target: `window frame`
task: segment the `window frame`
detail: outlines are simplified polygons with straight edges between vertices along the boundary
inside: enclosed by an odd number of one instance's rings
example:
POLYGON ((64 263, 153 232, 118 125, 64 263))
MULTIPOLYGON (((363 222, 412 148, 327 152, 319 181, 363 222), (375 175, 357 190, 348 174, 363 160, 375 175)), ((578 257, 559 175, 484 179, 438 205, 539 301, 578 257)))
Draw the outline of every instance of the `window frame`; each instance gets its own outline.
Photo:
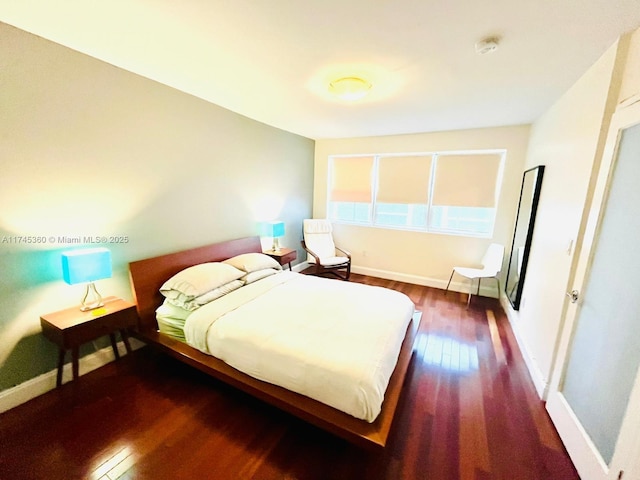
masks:
MULTIPOLYGON (((326 205, 327 217, 334 223, 386 229, 478 238, 492 238, 496 224, 498 205, 502 184, 507 153, 507 149, 485 149, 481 150, 459 150, 424 152, 341 154, 328 156, 327 192, 326 205), (500 159, 497 171, 494 195, 494 207, 433 206, 433 198, 434 186, 437 180, 437 166, 439 157, 448 155, 463 155, 471 157, 475 155, 499 155, 500 159), (424 208, 425 204, 390 204, 377 201, 380 158, 399 157, 408 156, 431 156, 430 175, 428 186, 426 209, 426 214, 423 226, 408 225, 412 216, 411 211, 417 206, 424 208), (356 158, 359 157, 374 157, 371 175, 371 197, 369 203, 359 202, 331 202, 331 180, 333 173, 333 159, 338 158, 356 158), (492 208, 489 232, 482 232, 451 228, 433 227, 432 222, 434 208, 453 208, 492 208), (385 205, 404 205, 408 206, 406 215, 407 225, 392 225, 376 222, 378 204, 385 205), (332 203, 353 203, 355 212, 355 203, 363 203, 368 206, 368 221, 347 220, 332 217, 333 208, 332 203)), ((483 221, 478 217, 477 222, 483 221)))

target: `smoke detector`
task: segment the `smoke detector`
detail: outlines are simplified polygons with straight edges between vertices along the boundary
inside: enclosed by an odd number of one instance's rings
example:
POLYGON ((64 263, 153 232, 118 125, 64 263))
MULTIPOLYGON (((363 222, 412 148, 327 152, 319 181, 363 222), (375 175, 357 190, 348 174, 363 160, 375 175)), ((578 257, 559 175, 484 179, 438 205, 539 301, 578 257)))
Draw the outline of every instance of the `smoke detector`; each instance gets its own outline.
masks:
POLYGON ((477 54, 482 55, 488 54, 493 52, 497 50, 499 43, 500 39, 497 37, 487 37, 475 43, 475 50, 477 54))

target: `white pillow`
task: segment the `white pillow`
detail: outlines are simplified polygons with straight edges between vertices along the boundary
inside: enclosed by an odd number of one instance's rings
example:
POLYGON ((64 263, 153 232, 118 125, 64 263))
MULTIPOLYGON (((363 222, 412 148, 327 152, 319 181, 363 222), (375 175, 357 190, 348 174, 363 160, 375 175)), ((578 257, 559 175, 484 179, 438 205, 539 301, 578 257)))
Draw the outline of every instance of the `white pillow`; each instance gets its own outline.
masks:
POLYGON ((261 279, 280 272, 280 271, 273 268, 264 269, 255 271, 247 274, 243 277, 241 279, 245 284, 249 284, 261 279))
POLYGON ((161 286, 160 291, 166 298, 173 299, 180 299, 180 301, 185 302, 192 300, 221 286, 238 279, 246 274, 245 272, 236 268, 229 264, 217 262, 201 264, 186 268, 169 279, 161 286))
POLYGON ((192 299, 187 299, 183 296, 172 299, 166 299, 166 301, 173 305, 189 311, 193 311, 208 303, 221 297, 245 285, 243 279, 238 279, 228 283, 192 299))
POLYGON ((241 254, 226 260, 222 262, 230 265, 247 273, 270 268, 278 270, 282 269, 281 265, 273 258, 261 253, 244 253, 246 254, 241 254))
POLYGON ((197 308, 225 295, 243 286, 244 282, 242 279, 234 280, 211 291, 197 297, 193 301, 188 303, 195 305, 197 308))

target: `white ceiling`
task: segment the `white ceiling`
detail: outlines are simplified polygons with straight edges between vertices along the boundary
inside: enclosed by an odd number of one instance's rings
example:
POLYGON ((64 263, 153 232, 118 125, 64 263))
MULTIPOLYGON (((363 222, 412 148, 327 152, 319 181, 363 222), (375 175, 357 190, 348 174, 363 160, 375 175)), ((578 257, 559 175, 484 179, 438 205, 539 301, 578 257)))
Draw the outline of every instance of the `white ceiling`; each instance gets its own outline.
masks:
POLYGON ((553 104, 621 34, 640 26, 640 0, 179 0, 0 0, 0 20, 12 25, 273 126, 315 139, 410 133, 530 123, 553 104), (327 96, 327 81, 354 73, 364 75, 374 84, 370 94, 358 103, 339 102, 327 96), (474 52, 475 42, 489 34, 502 37, 499 50, 481 57, 474 52))

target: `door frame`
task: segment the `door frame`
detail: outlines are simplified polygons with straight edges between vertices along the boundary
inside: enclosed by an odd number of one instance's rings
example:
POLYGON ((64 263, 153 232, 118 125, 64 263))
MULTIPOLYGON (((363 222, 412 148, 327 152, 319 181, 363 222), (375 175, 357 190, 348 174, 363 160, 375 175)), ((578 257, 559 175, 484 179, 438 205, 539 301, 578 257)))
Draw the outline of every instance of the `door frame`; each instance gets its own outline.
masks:
MULTIPOLYGON (((608 480, 617 477, 620 470, 636 470, 636 475, 640 475, 632 464, 635 458, 633 454, 640 450, 640 412, 627 407, 610 466, 605 463, 598 450, 581 424, 563 395, 562 390, 568 364, 568 357, 580 309, 580 301, 574 304, 566 296, 562 332, 558 346, 558 353, 552 374, 546 408, 578 472, 583 480, 608 480)), ((577 254, 578 261, 570 290, 575 289, 583 293, 590 272, 595 252, 596 241, 599 235, 618 152, 619 141, 623 130, 640 123, 640 97, 634 103, 619 107, 612 118, 599 170, 580 250, 577 254)), ((640 369, 629 398, 629 405, 640 405, 640 369)))

